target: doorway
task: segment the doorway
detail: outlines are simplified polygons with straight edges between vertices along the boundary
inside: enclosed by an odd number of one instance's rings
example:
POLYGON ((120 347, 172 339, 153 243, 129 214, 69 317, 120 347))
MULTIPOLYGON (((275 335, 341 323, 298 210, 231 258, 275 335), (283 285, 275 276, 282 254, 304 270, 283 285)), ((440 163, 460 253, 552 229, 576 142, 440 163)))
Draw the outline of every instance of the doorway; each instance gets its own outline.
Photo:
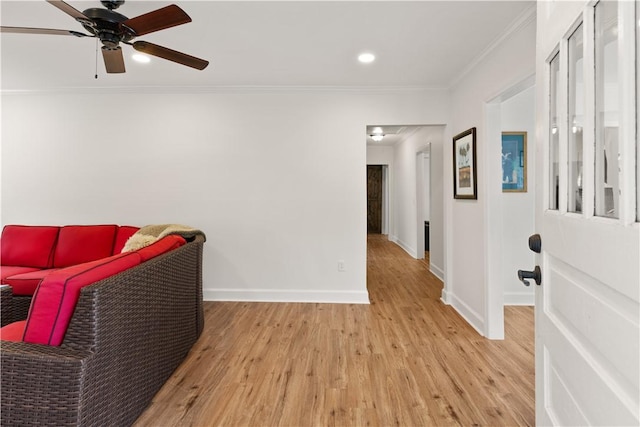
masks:
MULTIPOLYGON (((485 193, 488 201, 485 206, 487 221, 487 236, 494 236, 486 241, 486 255, 487 279, 484 336, 493 339, 504 339, 504 314, 505 306, 532 306, 535 300, 534 289, 523 285, 518 279, 517 270, 534 264, 534 255, 527 246, 528 237, 535 232, 534 220, 535 186, 530 185, 520 192, 504 191, 503 173, 504 155, 502 148, 502 132, 518 132, 533 139, 535 132, 535 76, 530 76, 505 91, 499 96, 485 104, 486 139, 488 143, 487 151, 491 154, 486 178, 485 193)), ((530 165, 535 163, 535 145, 525 143, 526 160, 530 165)), ((535 182, 535 168, 525 168, 525 181, 535 182)))
POLYGON ((367 234, 382 234, 383 214, 383 165, 367 165, 367 234))
POLYGON ((428 264, 430 257, 430 223, 431 201, 431 143, 419 149, 416 155, 416 191, 417 245, 418 259, 424 259, 428 264))

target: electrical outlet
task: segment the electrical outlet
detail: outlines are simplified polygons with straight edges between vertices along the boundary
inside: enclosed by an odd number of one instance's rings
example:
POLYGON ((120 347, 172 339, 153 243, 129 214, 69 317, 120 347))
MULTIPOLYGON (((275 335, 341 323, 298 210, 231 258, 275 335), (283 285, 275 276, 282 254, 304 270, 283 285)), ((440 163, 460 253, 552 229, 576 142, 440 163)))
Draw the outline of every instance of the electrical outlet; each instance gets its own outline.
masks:
POLYGON ((344 260, 338 260, 338 271, 340 272, 344 272, 346 271, 346 267, 345 262, 344 260))

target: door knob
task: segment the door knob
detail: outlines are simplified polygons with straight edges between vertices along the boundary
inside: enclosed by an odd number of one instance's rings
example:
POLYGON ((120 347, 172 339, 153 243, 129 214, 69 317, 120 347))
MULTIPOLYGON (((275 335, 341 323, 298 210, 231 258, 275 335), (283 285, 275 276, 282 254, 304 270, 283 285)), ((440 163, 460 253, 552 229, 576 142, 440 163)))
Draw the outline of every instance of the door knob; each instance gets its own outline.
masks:
POLYGON ((541 236, 538 234, 534 234, 529 237, 528 242, 528 243, 530 250, 536 253, 541 253, 541 236))
POLYGON ((536 285, 540 285, 542 277, 541 274, 541 270, 539 266, 535 266, 534 270, 532 271, 518 270, 518 277, 520 281, 522 281, 525 286, 530 286, 529 278, 535 280, 536 285))

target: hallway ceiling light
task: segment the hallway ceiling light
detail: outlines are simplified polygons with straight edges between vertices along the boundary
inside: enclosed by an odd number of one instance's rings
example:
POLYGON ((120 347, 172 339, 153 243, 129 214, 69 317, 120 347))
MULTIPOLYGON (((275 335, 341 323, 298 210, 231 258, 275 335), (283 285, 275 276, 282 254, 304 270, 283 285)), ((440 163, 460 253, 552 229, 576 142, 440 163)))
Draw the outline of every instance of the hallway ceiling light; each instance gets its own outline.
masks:
POLYGON ((380 127, 375 127, 372 131, 372 132, 369 136, 374 140, 372 141, 378 142, 382 141, 385 135, 384 136, 383 129, 380 127))
POLYGON ((375 59, 375 55, 374 55, 371 53, 361 53, 358 57, 359 62, 364 63, 372 63, 375 59))

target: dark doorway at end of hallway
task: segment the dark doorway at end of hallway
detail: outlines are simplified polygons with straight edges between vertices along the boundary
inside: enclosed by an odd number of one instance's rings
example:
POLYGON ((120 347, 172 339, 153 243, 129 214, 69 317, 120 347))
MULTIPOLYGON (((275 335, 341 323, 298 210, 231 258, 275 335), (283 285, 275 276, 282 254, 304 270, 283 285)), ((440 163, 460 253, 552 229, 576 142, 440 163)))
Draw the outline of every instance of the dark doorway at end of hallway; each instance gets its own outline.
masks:
POLYGON ((382 231, 382 209, 383 187, 382 182, 383 178, 383 167, 380 165, 367 165, 367 232, 373 234, 380 234, 382 231))

